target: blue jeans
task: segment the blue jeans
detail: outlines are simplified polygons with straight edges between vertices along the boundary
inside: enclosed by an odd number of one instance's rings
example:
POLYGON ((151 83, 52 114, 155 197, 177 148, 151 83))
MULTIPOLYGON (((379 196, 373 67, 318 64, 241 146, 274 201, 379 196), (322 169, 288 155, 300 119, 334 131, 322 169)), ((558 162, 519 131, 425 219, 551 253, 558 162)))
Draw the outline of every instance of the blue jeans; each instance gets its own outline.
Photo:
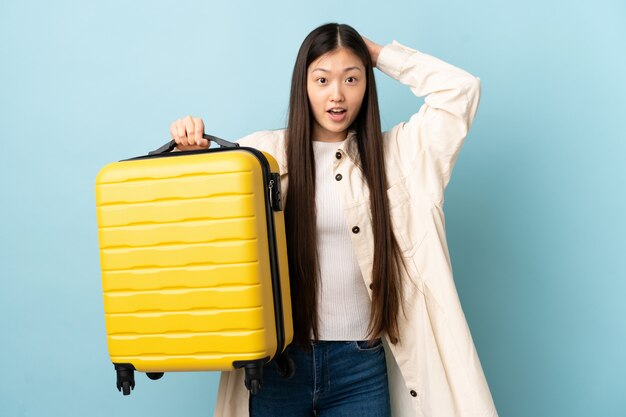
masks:
POLYGON ((295 375, 288 379, 279 374, 276 364, 272 362, 264 367, 263 382, 259 393, 250 396, 250 417, 309 417, 313 416, 328 417, 391 417, 384 348, 379 339, 373 345, 358 341, 330 341, 312 342, 310 352, 306 352, 294 345, 289 346, 284 353, 295 362, 295 375))

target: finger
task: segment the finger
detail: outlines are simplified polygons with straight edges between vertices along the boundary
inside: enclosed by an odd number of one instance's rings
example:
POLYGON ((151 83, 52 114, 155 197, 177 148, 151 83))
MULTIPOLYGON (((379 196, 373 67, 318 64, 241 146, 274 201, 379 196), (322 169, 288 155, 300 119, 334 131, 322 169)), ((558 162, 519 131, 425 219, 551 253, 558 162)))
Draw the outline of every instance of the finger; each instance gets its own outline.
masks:
POLYGON ((184 120, 185 130, 186 135, 189 145, 195 145, 196 141, 194 135, 195 129, 194 124, 194 120, 191 116, 187 116, 184 120))
POLYGON ((186 135, 184 122, 183 120, 179 120, 176 127, 177 129, 177 133, 179 140, 178 144, 185 146, 189 145, 187 135, 186 135))
POLYGON ((209 141, 207 139, 201 138, 199 144, 200 147, 204 148, 208 148, 210 145, 209 141))
POLYGON ((176 126, 176 122, 172 122, 170 125, 170 137, 178 144, 179 144, 176 126))
POLYGON ((187 144, 187 135, 185 135, 185 129, 183 123, 183 119, 179 119, 177 120, 176 121, 176 141, 177 139, 179 145, 183 145, 183 146, 187 144))
POLYGON ((201 118, 194 118, 193 120, 195 129, 194 132, 194 137, 197 144, 200 145, 202 144, 202 139, 204 131, 204 126, 203 122, 201 118))

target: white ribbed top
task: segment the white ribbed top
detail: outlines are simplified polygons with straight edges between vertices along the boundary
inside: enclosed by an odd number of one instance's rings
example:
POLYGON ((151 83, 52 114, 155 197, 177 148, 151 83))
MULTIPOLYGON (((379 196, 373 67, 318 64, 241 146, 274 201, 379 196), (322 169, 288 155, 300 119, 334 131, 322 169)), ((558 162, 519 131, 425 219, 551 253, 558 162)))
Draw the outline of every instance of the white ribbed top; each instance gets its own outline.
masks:
POLYGON ((341 181, 336 181, 333 166, 337 160, 336 155, 341 142, 328 142, 312 141, 315 159, 317 227, 317 248, 320 271, 320 285, 318 292, 319 340, 366 340, 371 302, 351 243, 352 225, 348 225, 341 207, 337 187, 342 186, 341 181))

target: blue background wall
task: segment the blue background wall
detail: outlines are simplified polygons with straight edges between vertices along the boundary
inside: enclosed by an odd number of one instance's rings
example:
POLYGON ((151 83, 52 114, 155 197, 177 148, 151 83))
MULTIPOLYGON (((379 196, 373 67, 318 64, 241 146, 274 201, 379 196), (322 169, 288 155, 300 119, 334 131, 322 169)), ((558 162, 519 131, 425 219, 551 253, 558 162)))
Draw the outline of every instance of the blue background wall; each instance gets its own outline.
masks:
MULTIPOLYGON (((284 127, 291 69, 299 43, 312 28, 328 21, 348 22, 379 44, 396 40, 437 56, 482 77, 482 104, 447 193, 446 208, 449 241, 458 289, 501 417, 626 416, 626 283, 623 262, 625 228, 624 99, 626 95, 626 2, 619 0, 573 1, 499 1, 491 0, 315 2, 271 1, 250 3, 218 1, 5 1, 0 2, 0 127, 1 131, 0 178, 0 416, 140 416, 210 416, 215 401, 217 373, 169 374, 157 383, 140 376, 137 390, 126 399, 114 389, 114 373, 106 349, 95 217, 93 183, 98 170, 108 162, 145 153, 168 139, 169 122, 190 113, 204 117, 209 132, 233 139, 255 130, 284 127)), ((384 127, 406 120, 421 104, 406 88, 378 73, 384 127)))

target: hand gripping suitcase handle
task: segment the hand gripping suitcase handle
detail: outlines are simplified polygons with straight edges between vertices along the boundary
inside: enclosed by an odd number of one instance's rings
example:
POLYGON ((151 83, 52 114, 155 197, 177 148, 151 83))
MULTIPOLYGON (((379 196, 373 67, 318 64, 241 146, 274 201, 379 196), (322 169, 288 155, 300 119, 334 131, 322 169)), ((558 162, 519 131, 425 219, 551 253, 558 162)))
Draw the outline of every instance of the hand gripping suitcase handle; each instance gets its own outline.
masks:
MULTIPOLYGON (((218 144, 222 148, 230 148, 239 147, 239 143, 227 141, 218 137, 206 134, 203 133, 203 137, 211 142, 212 141, 218 144)), ((156 155, 169 152, 173 150, 177 145, 175 141, 171 139, 171 141, 157 149, 148 153, 148 155, 156 155)))

